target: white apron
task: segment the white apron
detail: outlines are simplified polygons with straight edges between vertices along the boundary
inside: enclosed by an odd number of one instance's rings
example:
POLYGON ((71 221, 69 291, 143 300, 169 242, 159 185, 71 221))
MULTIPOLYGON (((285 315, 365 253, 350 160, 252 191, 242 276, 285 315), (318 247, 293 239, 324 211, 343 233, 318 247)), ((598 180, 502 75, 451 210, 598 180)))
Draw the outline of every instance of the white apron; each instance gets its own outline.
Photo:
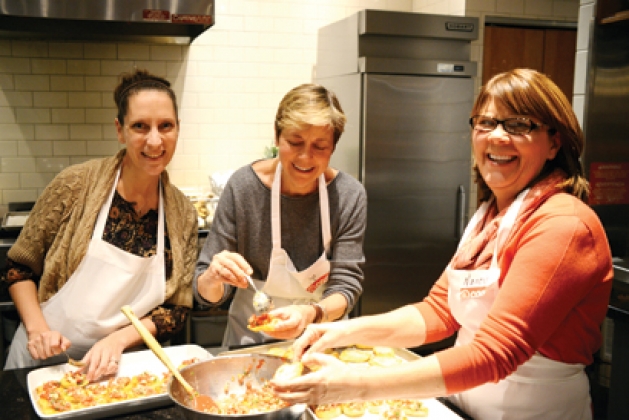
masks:
MULTIPOLYGON (((328 193, 324 175, 319 176, 319 199, 324 249, 323 253, 317 261, 303 271, 297 271, 287 253, 281 246, 281 219, 280 202, 281 180, 281 164, 278 163, 271 191, 271 214, 272 242, 273 246, 266 283, 253 278, 255 285, 271 296, 276 308, 287 306, 293 304, 305 304, 320 301, 330 272, 330 263, 327 257, 331 241, 331 236, 328 193)), ((232 346, 259 343, 268 341, 272 338, 265 334, 251 331, 246 327, 248 319, 254 312, 252 301, 254 293, 250 288, 245 289, 239 288, 236 292, 229 311, 229 318, 223 342, 223 346, 232 346)))
MULTIPOLYGON (((104 230, 120 173, 119 169, 111 192, 108 199, 99 212, 94 231, 85 256, 67 282, 55 295, 42 305, 43 314, 50 329, 59 332, 71 341, 71 346, 67 352, 72 358, 81 359, 96 342, 130 322, 120 310, 122 306, 129 305, 138 317, 144 316, 151 310, 164 302, 165 291, 164 244, 164 221, 163 198, 160 184, 159 210, 156 254, 151 257, 136 256, 102 240, 104 230)), ((44 361, 33 359, 27 349, 27 336, 22 323, 16 333, 11 345, 5 369, 38 366, 65 361, 65 356, 61 355, 44 361)))
MULTIPOLYGON (((589 383, 582 364, 568 364, 552 360, 537 353, 508 377, 496 383, 488 383, 448 398, 475 420, 590 420, 592 417, 590 405, 589 383)), ((490 268, 485 270, 455 270, 448 267, 447 272, 449 283, 448 302, 454 316, 461 325, 455 345, 463 345, 471 342, 476 332, 486 317, 499 291, 500 270, 497 265, 497 254, 510 232, 528 189, 519 194, 507 211, 499 227, 495 248, 490 268)), ((485 202, 478 210, 468 225, 458 247, 461 246, 474 228, 483 218, 490 204, 485 202)))

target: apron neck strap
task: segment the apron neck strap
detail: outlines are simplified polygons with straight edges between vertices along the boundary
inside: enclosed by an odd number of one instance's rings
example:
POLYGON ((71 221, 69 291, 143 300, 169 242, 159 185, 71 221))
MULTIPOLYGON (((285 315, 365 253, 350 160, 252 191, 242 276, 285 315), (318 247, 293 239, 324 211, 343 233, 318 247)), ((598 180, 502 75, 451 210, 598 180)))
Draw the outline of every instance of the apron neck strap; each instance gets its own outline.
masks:
MULTIPOLYGON (((493 267, 497 267, 497 257, 498 251, 502 246, 506 240, 509 234, 525 198, 530 189, 526 189, 520 193, 509 207, 499 226, 493 255, 491 265, 493 267)), ((482 203, 468 224, 460 241, 457 249, 459 249, 465 242, 467 238, 478 224, 484 218, 486 213, 495 200, 493 196, 489 201, 482 203)))

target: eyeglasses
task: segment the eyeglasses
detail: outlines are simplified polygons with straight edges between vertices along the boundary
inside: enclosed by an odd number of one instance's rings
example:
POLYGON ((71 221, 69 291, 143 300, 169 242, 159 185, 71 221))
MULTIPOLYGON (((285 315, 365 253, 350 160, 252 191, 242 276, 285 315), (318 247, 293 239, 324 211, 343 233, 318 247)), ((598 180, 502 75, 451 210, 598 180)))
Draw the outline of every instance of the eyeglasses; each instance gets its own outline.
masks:
POLYGON ((503 120, 499 120, 491 117, 480 115, 475 115, 468 120, 473 129, 484 132, 489 132, 495 130, 499 124, 503 126, 504 130, 508 133, 514 135, 524 135, 529 133, 537 128, 546 125, 542 123, 539 124, 526 117, 517 117, 507 118, 503 120))

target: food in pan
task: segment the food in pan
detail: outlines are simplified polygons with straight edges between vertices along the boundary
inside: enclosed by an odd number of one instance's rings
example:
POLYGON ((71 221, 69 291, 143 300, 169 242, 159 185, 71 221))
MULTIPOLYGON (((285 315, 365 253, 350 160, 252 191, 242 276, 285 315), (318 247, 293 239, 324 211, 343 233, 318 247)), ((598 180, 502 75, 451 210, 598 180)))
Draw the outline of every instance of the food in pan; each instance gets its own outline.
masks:
POLYGON ((373 401, 369 401, 365 402, 367 411, 372 414, 380 414, 383 410, 383 409, 387 407, 385 402, 381 400, 371 400, 373 401))
POLYGON ((390 347, 380 346, 374 346, 372 350, 374 355, 376 356, 387 357, 395 357, 395 353, 394 349, 390 347))
MULTIPOLYGON (((243 370, 237 373, 229 380, 220 384, 223 388, 222 394, 215 399, 216 406, 202 411, 207 413, 221 415, 248 415, 265 413, 282 409, 291 405, 277 397, 266 380, 261 378, 259 374, 260 370, 265 366, 266 360, 260 359, 258 360, 252 360, 251 364, 244 366, 243 370), (235 390, 232 386, 236 386, 235 390)), ((187 407, 196 408, 192 404, 187 407)), ((287 366, 288 364, 279 366, 287 366)), ((293 367, 287 369, 295 369, 293 367)))
MULTIPOLYGON (((425 417, 429 416, 429 410, 421 400, 405 399, 397 400, 377 400, 360 403, 341 403, 341 413, 348 417, 361 417, 366 416, 370 418, 373 414, 380 420, 409 420, 409 418, 425 417)), ((354 346, 338 349, 337 358, 355 366, 372 366, 385 367, 404 363, 404 359, 398 356, 393 348, 380 346, 371 347, 367 346, 354 346)), ((333 418, 330 413, 332 404, 315 407, 315 414, 319 420, 326 420, 333 418)), ((333 417, 338 417, 339 413, 333 417)))
POLYGON ((105 382, 95 383, 87 383, 79 378, 84 375, 76 371, 68 372, 58 381, 48 381, 36 388, 37 402, 42 412, 47 415, 128 400, 158 394, 165 393, 165 383, 168 375, 154 375, 147 372, 131 377, 123 377, 113 378, 105 382))
POLYGON ((405 415, 404 411, 399 408, 391 407, 389 407, 379 415, 382 420, 407 420, 407 416, 405 415))
POLYGON ((263 413, 269 412, 281 409, 289 406, 290 404, 278 398, 266 383, 259 387, 254 387, 248 384, 245 393, 229 393, 216 401, 217 408, 205 411, 209 413, 225 415, 245 415, 263 413))
POLYGON ((367 362, 371 357, 373 353, 369 351, 349 347, 351 348, 346 348, 341 351, 338 357, 341 361, 352 363, 360 363, 367 362))
POLYGON ((275 347, 271 347, 264 353, 269 355, 278 356, 286 359, 286 355, 290 348, 275 347))
POLYGON ((280 347, 271 347, 264 353, 271 355, 280 357, 289 361, 293 359, 293 351, 292 347, 286 347, 288 348, 280 347))
POLYGON ((354 347, 361 349, 369 350, 373 349, 373 346, 361 344, 355 344, 354 347))
POLYGON ((425 406, 421 400, 415 400, 408 399, 404 400, 394 400, 393 405, 399 407, 407 416, 412 417, 427 417, 429 413, 428 407, 425 406))
POLYGON ((80 370, 76 371, 72 371, 67 373, 61 378, 60 382, 60 386, 67 389, 70 388, 86 386, 89 382, 85 374, 80 370))
POLYGON ((386 367, 395 365, 399 364, 403 362, 400 358, 387 356, 380 356, 376 355, 369 359, 368 363, 372 366, 386 367))
POLYGON ((366 410, 366 403, 362 402, 349 402, 345 403, 341 403, 341 407, 343 414, 349 417, 361 417, 365 414, 366 410))
MULTIPOLYGON (((157 375, 147 372, 128 377, 118 377, 95 383, 88 383, 86 375, 80 370, 66 372, 59 380, 51 380, 43 383, 35 388, 36 401, 42 413, 49 415, 117 402, 130 400, 147 396, 165 393, 167 382, 170 376, 169 372, 157 375)), ((181 363, 180 368, 196 362, 199 358, 191 358, 181 363)))
POLYGON ((340 416, 342 412, 341 404, 335 403, 330 404, 326 404, 320 405, 315 408, 315 414, 319 420, 330 420, 340 416))
POLYGON ((275 330, 277 326, 280 322, 280 319, 274 317, 268 313, 263 314, 259 315, 254 314, 249 318, 247 328, 251 330, 256 332, 265 331, 271 331, 275 330))

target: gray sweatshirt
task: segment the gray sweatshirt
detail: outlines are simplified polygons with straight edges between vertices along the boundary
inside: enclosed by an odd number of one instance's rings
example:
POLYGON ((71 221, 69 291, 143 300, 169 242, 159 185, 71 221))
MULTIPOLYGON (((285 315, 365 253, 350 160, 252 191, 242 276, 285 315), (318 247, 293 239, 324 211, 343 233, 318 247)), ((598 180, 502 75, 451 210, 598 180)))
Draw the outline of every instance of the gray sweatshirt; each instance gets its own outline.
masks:
MULTIPOLYGON (((210 231, 198 258, 193 285, 196 302, 206 305, 220 305, 230 296, 233 286, 226 285, 224 297, 215 304, 208 302, 198 294, 197 279, 209 266, 214 255, 226 249, 241 254, 253 268, 253 278, 263 280, 267 277, 272 247, 271 220, 271 189, 264 185, 255 173, 250 164, 239 169, 230 177, 220 198, 210 231)), ((367 202, 366 193, 362 184, 348 174, 339 172, 334 180, 327 186, 330 206, 331 244, 328 256, 332 266, 323 297, 336 293, 344 294, 348 302, 347 312, 351 311, 362 291, 364 255, 363 246, 366 224, 367 202)), ((324 252, 320 217, 319 194, 316 190, 313 194, 297 197, 281 196, 281 243, 299 272, 315 262, 324 252)))

